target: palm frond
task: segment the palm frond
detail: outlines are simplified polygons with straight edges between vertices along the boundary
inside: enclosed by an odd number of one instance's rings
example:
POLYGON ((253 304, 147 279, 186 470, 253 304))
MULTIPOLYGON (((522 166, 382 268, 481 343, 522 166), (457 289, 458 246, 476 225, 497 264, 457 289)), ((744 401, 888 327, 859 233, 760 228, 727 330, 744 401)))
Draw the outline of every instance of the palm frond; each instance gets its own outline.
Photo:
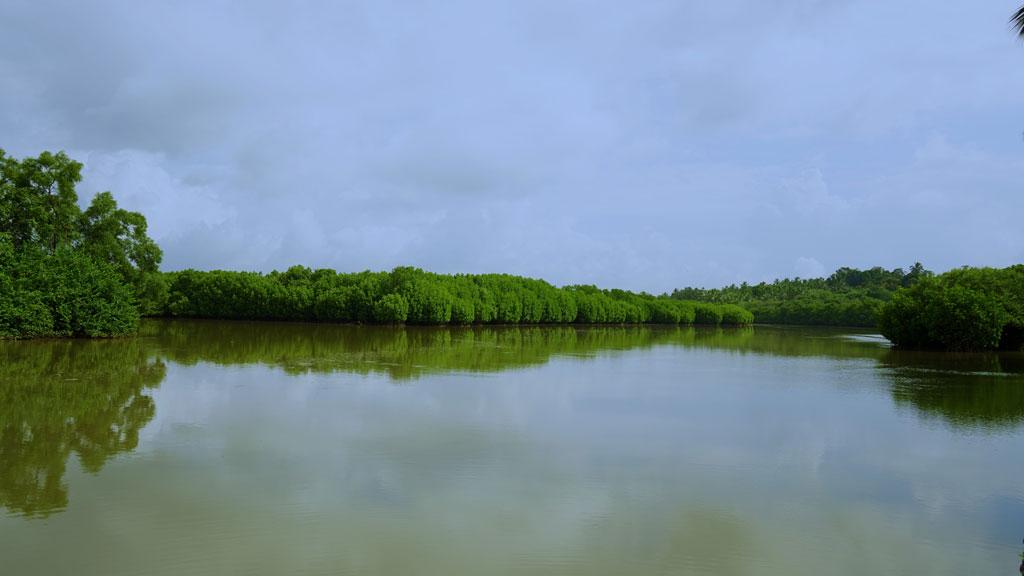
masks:
POLYGON ((1014 30, 1019 34, 1021 38, 1024 38, 1024 7, 1022 7, 1011 17, 1010 22, 1014 30))

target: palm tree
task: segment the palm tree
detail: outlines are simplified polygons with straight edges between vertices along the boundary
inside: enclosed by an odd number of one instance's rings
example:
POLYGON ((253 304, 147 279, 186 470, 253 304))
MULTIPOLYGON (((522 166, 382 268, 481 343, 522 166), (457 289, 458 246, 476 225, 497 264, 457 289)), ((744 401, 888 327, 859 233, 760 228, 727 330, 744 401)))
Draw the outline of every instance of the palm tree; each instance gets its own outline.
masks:
POLYGON ((1010 21, 1015 31, 1019 34, 1021 38, 1024 38, 1024 7, 1022 7, 1011 17, 1010 21))

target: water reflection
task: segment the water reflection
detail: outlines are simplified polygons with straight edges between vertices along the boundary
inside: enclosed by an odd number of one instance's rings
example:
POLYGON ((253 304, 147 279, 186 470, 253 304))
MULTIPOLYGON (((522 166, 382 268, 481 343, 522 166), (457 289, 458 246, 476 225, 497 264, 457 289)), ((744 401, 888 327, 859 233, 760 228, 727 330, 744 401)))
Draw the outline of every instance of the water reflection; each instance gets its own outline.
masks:
POLYGON ((326 373, 340 371, 363 374, 382 373, 395 380, 411 379, 430 374, 450 372, 492 372, 541 365, 558 356, 589 356, 603 352, 642 349, 665 345, 777 356, 881 359, 887 351, 877 343, 848 338, 845 332, 814 329, 756 328, 717 329, 662 327, 464 327, 442 328, 420 327, 394 328, 389 327, 231 322, 175 321, 146 323, 143 334, 153 348, 174 362, 190 365, 201 362, 229 365, 256 363, 278 367, 289 373, 326 373))
POLYGON ((923 417, 940 420, 957 428, 976 429, 995 431, 1014 428, 1024 423, 1024 356, 1019 353, 989 353, 961 354, 891 350, 882 359, 883 371, 890 383, 892 396, 898 405, 911 407, 923 417))
POLYGON ((953 426, 996 429, 1018 426, 1024 421, 1024 353, 957 354, 891 350, 885 341, 866 334, 850 334, 849 330, 772 327, 717 329, 638 327, 529 327, 405 328, 188 321, 149 323, 145 332, 152 346, 169 359, 186 365, 204 361, 224 365, 258 363, 278 367, 289 373, 327 372, 382 373, 397 381, 446 372, 492 372, 541 365, 558 356, 589 356, 604 352, 648 348, 662 345, 797 358, 818 357, 839 360, 873 360, 898 405, 914 407, 925 418, 939 418, 953 426))
POLYGON ((1014 430, 1024 422, 1024 354, 957 355, 894 351, 875 338, 839 330, 778 328, 716 329, 624 327, 396 328, 323 325, 176 321, 150 321, 139 338, 95 342, 75 341, 0 342, 0 506, 24 516, 46 516, 67 506, 68 489, 63 478, 68 460, 74 452, 85 471, 98 472, 112 456, 136 449, 140 430, 155 416, 155 405, 145 390, 158 386, 166 374, 165 363, 230 365, 263 364, 294 374, 346 372, 360 374, 382 374, 397 382, 448 372, 495 372, 541 365, 558 356, 590 357, 611 352, 671 346, 748 355, 823 359, 837 363, 863 362, 896 403, 957 429, 981 429, 993 432, 1014 430))
POLYGON ((114 455, 133 450, 138 442, 139 431, 153 418, 155 411, 153 400, 143 392, 158 385, 165 376, 165 364, 154 357, 141 340, 128 339, 115 341, 83 341, 9 342, 0 344, 0 458, 0 506, 24 515, 44 517, 67 506, 67 487, 63 479, 67 461, 72 453, 76 454, 83 469, 95 473, 114 455))
MULTIPOLYGON (((204 362, 226 365, 258 363, 278 367, 291 374, 345 372, 362 374, 381 373, 395 380, 413 379, 430 374, 450 372, 494 372, 544 364, 557 355, 587 356, 602 351, 639 349, 661 344, 688 342, 720 337, 720 331, 696 331, 688 329, 537 327, 394 328, 390 327, 185 321, 181 322, 155 322, 147 324, 144 334, 159 351, 175 362, 188 365, 204 362)), ((734 338, 747 339, 748 333, 734 333, 734 338)))

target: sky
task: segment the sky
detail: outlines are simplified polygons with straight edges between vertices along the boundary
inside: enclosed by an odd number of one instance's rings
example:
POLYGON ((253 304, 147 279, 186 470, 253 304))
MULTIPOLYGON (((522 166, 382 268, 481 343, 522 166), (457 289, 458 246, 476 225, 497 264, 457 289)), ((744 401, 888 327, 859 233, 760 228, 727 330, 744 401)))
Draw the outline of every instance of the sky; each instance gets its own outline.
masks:
POLYGON ((0 5, 0 147, 18 158, 60 149, 86 164, 79 194, 83 205, 98 191, 110 190, 123 207, 144 212, 164 255, 163 268, 278 270, 296 264, 353 271, 409 265, 444 273, 504 272, 546 279, 557 285, 584 283, 659 293, 677 288, 826 275, 839 266, 907 268, 917 260, 937 272, 964 265, 1001 266, 1024 262, 1024 47, 1008 27, 1016 1, 719 0, 714 2, 501 0, 284 2, 205 0, 169 2, 4 0, 0 5))

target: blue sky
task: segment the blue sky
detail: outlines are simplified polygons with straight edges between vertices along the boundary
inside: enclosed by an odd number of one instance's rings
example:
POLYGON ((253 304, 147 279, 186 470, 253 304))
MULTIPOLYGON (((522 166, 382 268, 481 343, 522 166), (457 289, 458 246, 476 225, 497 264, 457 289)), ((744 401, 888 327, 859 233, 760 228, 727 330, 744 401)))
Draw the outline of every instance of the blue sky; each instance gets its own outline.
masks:
POLYGON ((511 272, 566 283, 589 283, 658 292, 677 287, 826 274, 838 266, 908 266, 917 260, 938 271, 966 264, 1002 266, 1024 261, 1024 75, 1024 44, 1015 39, 1007 23, 1015 1, 877 2, 795 0, 695 2, 397 1, 301 2, 47 2, 7 0, 0 7, 0 146, 18 157, 61 148, 87 164, 82 199, 109 188, 124 206, 144 212, 165 253, 164 269, 221 268, 267 270, 298 264, 350 271, 413 265, 440 272, 511 272))

